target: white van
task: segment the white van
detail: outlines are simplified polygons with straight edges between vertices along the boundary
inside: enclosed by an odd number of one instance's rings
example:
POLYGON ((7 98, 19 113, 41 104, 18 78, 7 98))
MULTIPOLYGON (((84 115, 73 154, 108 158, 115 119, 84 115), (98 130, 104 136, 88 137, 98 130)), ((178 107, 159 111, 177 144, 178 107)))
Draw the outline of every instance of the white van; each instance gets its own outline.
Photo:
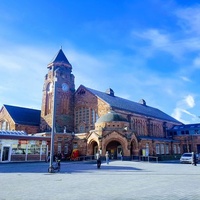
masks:
MULTIPOLYGON (((180 163, 187 163, 192 164, 193 162, 192 153, 185 153, 181 156, 180 161, 180 163)), ((198 162, 198 154, 196 154, 197 164, 198 162)))

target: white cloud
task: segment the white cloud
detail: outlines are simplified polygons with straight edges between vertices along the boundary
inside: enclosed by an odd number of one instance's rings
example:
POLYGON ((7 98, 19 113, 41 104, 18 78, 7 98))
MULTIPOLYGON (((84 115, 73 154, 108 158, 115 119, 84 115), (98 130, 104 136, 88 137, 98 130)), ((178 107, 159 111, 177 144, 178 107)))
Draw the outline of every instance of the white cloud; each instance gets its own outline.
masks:
POLYGON ((199 117, 194 114, 193 114, 187 110, 180 108, 175 108, 172 114, 173 117, 179 121, 185 124, 195 123, 199 123, 199 117))
POLYGON ((200 57, 196 57, 193 61, 193 66, 196 68, 200 68, 200 57))
POLYGON ((199 24, 200 18, 200 5, 197 5, 196 3, 196 5, 192 7, 182 8, 177 10, 175 14, 176 14, 179 19, 179 24, 182 28, 183 29, 187 32, 192 32, 198 34, 200 34, 200 22, 199 24))
POLYGON ((168 35, 166 34, 161 33, 159 30, 155 29, 150 29, 146 31, 141 34, 140 33, 140 37, 142 37, 151 41, 152 45, 153 46, 159 48, 164 46, 168 46, 170 44, 170 40, 168 35))
POLYGON ((187 105, 191 108, 193 108, 195 105, 195 101, 193 96, 191 95, 189 95, 185 97, 185 99, 186 105, 187 105))
MULTIPOLYGON (((165 29, 159 29, 153 28, 147 29, 143 31, 138 32, 134 30, 132 31, 132 35, 142 39, 143 40, 149 41, 149 45, 144 45, 138 50, 148 57, 152 57, 156 53, 162 51, 168 53, 176 58, 180 59, 184 59, 183 55, 190 52, 195 52, 199 51, 200 47, 200 40, 199 36, 200 32, 200 4, 192 7, 182 8, 177 9, 174 13, 178 22, 176 27, 173 32, 170 32, 165 29)), ((198 57, 194 62, 195 66, 200 66, 198 57)))
POLYGON ((177 105, 172 114, 173 117, 182 122, 187 124, 192 122, 191 121, 197 122, 195 123, 199 122, 199 120, 198 116, 197 116, 189 111, 189 109, 194 108, 195 106, 195 102, 194 97, 190 94, 186 96, 181 100, 177 102, 177 105), (187 119, 189 120, 186 120, 187 119))
POLYGON ((185 76, 180 76, 180 77, 183 81, 190 82, 192 81, 187 77, 185 76))

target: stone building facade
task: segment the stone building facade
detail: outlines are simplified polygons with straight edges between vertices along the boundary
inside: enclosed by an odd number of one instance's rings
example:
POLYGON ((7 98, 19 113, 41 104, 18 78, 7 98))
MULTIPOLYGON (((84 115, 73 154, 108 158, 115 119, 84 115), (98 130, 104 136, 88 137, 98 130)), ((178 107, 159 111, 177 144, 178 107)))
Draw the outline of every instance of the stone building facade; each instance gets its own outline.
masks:
POLYGON ((167 130, 176 125, 183 124, 170 116, 155 108, 148 106, 144 100, 140 100, 138 103, 117 97, 111 88, 107 89, 105 93, 80 85, 75 91, 75 78, 72 72, 72 67, 61 48, 53 60, 48 66, 48 72, 45 78, 43 90, 43 96, 41 114, 41 121, 40 128, 41 132, 48 133, 52 127, 52 114, 53 106, 55 109, 55 120, 56 128, 55 151, 60 151, 67 153, 66 149, 71 150, 75 148, 79 150, 81 156, 86 156, 95 155, 99 150, 104 155, 108 150, 113 159, 117 159, 122 151, 127 159, 135 156, 148 155, 156 156, 157 155, 171 155, 173 151, 172 147, 172 143, 177 144, 177 152, 179 152, 178 142, 172 139, 167 137, 167 130), (58 135, 63 135, 62 144, 58 142, 58 135))
MULTIPOLYGON (((69 157, 73 149, 78 149, 80 156, 90 156, 95 155, 99 150, 104 156, 107 150, 111 158, 115 159, 119 158, 121 151, 125 159, 130 159, 135 157, 144 156, 169 157, 179 155, 184 152, 183 143, 179 137, 173 137, 168 133, 174 127, 183 125, 182 123, 156 108, 149 106, 142 98, 139 102, 135 102, 116 96, 114 91, 110 88, 103 92, 98 91, 81 85, 75 90, 75 77, 72 73, 72 67, 61 48, 53 60, 48 64, 43 87, 43 93, 40 119, 40 123, 37 127, 37 135, 44 136, 50 136, 52 128, 53 120, 55 120, 55 141, 54 148, 56 154, 60 150, 65 156, 65 158, 69 157), (55 112, 55 119, 53 118, 53 109, 55 112)), ((36 134, 35 129, 31 133, 36 134)), ((26 127, 20 127, 22 130, 26 127)), ((1 116, 0 121, 4 118, 1 116)))

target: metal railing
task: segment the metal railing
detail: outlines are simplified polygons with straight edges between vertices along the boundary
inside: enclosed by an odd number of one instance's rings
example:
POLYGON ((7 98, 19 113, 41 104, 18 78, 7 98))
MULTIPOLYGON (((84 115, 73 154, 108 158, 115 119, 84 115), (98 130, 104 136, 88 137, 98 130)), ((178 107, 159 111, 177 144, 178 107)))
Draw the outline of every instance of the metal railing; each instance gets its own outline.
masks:
POLYGON ((141 161, 139 162, 143 161, 146 162, 144 161, 149 162, 157 162, 158 164, 158 157, 154 156, 132 156, 132 160, 135 161, 133 160, 137 161, 141 161))
POLYGON ((87 156, 80 156, 76 158, 70 160, 73 161, 90 161, 95 159, 95 155, 89 155, 87 156))

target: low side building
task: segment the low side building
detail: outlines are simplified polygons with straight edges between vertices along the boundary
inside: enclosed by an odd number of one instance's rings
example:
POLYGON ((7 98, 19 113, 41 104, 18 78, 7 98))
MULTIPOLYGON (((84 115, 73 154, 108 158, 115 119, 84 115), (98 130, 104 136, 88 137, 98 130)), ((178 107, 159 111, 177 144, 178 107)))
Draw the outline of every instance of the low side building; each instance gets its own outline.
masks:
POLYGON ((29 135, 25 132, 23 131, 1 131, 0 129, 0 162, 29 161, 45 161, 47 157, 48 149, 50 142, 50 137, 42 137, 29 135))
POLYGON ((189 124, 183 125, 185 124, 175 126, 168 130, 168 133, 169 137, 175 140, 178 140, 180 144, 181 149, 181 153, 192 152, 194 152, 200 154, 200 123, 196 123, 198 124, 189 124))

